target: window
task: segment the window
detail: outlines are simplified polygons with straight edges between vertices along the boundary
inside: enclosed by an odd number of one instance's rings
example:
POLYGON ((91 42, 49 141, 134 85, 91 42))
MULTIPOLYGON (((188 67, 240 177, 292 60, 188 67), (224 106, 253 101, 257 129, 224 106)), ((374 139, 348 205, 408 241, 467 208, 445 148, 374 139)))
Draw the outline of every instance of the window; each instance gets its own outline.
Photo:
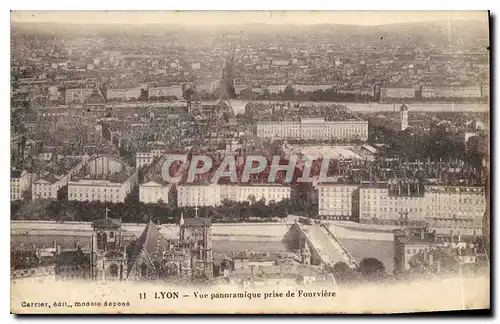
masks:
POLYGON ((110 276, 113 278, 119 277, 118 276, 118 266, 116 264, 112 264, 109 269, 110 276))

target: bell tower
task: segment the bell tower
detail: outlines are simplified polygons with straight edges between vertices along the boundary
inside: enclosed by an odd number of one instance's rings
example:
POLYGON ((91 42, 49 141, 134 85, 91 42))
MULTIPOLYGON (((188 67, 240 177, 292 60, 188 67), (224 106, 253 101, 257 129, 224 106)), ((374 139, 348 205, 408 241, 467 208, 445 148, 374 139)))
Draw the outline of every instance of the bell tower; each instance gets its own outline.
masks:
POLYGON ((91 263, 90 268, 92 280, 125 280, 127 277, 127 257, 126 248, 123 243, 123 237, 121 225, 121 220, 107 217, 109 209, 106 208, 106 217, 103 219, 99 219, 93 222, 92 227, 93 229, 91 243, 91 263))
POLYGON ((184 220, 182 217, 180 227, 180 243, 184 251, 186 251, 191 257, 191 274, 193 279, 213 279, 213 266, 212 245, 211 222, 210 218, 192 218, 184 220))
POLYGON ((403 104, 400 109, 400 113, 401 129, 399 130, 403 131, 405 130, 409 127, 408 114, 408 107, 404 104, 403 104))

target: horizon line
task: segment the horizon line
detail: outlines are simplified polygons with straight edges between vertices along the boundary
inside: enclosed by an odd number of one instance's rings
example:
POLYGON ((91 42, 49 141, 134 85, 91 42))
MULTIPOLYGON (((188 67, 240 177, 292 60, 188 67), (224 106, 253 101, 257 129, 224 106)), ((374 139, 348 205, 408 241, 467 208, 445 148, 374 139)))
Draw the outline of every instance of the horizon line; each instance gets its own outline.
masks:
POLYGON ((90 25, 128 25, 132 26, 149 25, 178 26, 234 26, 255 25, 276 26, 305 25, 309 26, 320 25, 368 26, 381 26, 403 24, 412 24, 438 22, 464 21, 476 21, 489 22, 489 11, 134 11, 130 12, 124 11, 11 11, 11 23, 77 25, 85 24, 90 25))
MULTIPOLYGON (((331 26, 339 25, 343 26, 366 27, 389 26, 393 25, 416 24, 442 22, 450 21, 448 20, 441 20, 418 21, 406 22, 396 22, 381 24, 375 24, 371 25, 363 24, 341 23, 314 23, 301 25, 290 23, 243 23, 239 24, 235 23, 229 24, 220 24, 208 25, 211 27, 219 27, 242 26, 256 25, 275 26, 322 26, 326 25, 331 26)), ((152 25, 167 26, 190 27, 208 26, 201 24, 193 24, 185 25, 178 23, 165 23, 155 22, 134 24, 130 23, 110 23, 100 22, 96 23, 70 22, 40 21, 11 21, 11 23, 22 24, 32 24, 30 25, 43 24, 68 25, 79 25, 108 26, 145 26, 152 25)), ((480 22, 480 20, 476 19, 455 18, 449 20, 456 21, 463 21, 480 22)))

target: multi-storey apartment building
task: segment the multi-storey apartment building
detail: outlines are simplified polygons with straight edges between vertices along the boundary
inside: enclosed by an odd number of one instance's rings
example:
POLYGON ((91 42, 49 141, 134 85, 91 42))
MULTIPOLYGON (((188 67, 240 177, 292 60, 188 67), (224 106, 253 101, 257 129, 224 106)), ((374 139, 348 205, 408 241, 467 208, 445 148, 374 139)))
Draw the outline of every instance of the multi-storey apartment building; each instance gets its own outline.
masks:
POLYGON ((257 136, 262 138, 283 139, 315 139, 320 140, 333 139, 348 140, 359 139, 366 142, 368 135, 368 121, 359 120, 327 121, 321 118, 304 118, 299 121, 259 121, 257 124, 257 136))
POLYGON ((24 192, 28 189, 31 183, 32 178, 32 174, 29 173, 25 170, 11 170, 10 187, 10 201, 17 200, 21 200, 23 196, 22 196, 24 192))
POLYGON ((141 89, 139 88, 127 88, 123 89, 107 89, 106 93, 107 99, 112 101, 115 100, 119 100, 128 101, 132 99, 136 99, 140 97, 141 93, 141 89))
POLYGON ((79 174, 75 174, 68 183, 68 199, 80 201, 95 201, 124 202, 126 197, 138 184, 138 170, 132 168, 127 165, 117 157, 109 155, 98 155, 87 161, 79 174))
POLYGON ((406 194, 404 187, 402 193, 393 193, 385 186, 360 186, 359 191, 359 219, 361 223, 399 224, 403 221, 412 223, 416 225, 427 225, 439 234, 460 233, 464 235, 479 235, 482 228, 482 219, 486 208, 486 204, 484 188, 480 187, 453 186, 443 185, 434 185, 432 186, 425 186, 421 194, 406 194))
POLYGON ((467 234, 479 233, 482 229, 482 222, 486 207, 485 190, 483 187, 449 186, 434 186, 425 186, 425 199, 423 205, 430 224, 439 233, 448 234, 450 229, 455 232, 458 229, 462 230, 462 234, 467 234))
POLYGON ((87 88, 76 88, 74 89, 66 89, 65 94, 65 102, 67 105, 70 104, 82 104, 87 101, 88 98, 93 94, 94 90, 95 89, 87 88))
POLYGON ((168 186, 154 181, 150 181, 139 185, 139 201, 145 203, 157 203, 159 202, 168 203, 168 194, 169 196, 168 186))
POLYGON ((178 187, 177 195, 177 203, 179 207, 187 206, 191 206, 195 207, 200 206, 216 206, 220 204, 220 189, 219 185, 215 184, 183 184, 178 187))
POLYGON ((481 90, 481 86, 475 87, 446 87, 448 88, 440 87, 422 87, 422 97, 425 98, 481 98, 482 93, 481 90))
POLYGON ((136 155, 136 166, 137 168, 150 165, 151 164, 153 160, 153 156, 151 152, 137 152, 136 155))
POLYGON ((122 182, 109 180, 91 179, 82 179, 75 181, 70 181, 68 184, 68 200, 86 201, 90 201, 113 202, 113 203, 124 202, 127 195, 134 189, 138 182, 138 174, 136 170, 122 182))
POLYGON ((48 172, 43 173, 37 175, 37 180, 32 183, 32 200, 43 199, 57 199, 58 191, 62 188, 67 185, 72 176, 81 170, 88 161, 89 157, 85 155, 81 159, 81 161, 72 168, 66 173, 62 174, 56 174, 48 172))
POLYGON ((225 199, 242 202, 243 201, 251 201, 251 199, 255 199, 257 201, 264 199, 268 203, 271 201, 279 202, 285 199, 290 199, 291 191, 289 186, 271 183, 261 183, 257 184, 250 184, 228 185, 220 185, 220 198, 222 202, 225 199))
POLYGON ((253 200, 258 201, 264 199, 266 203, 273 201, 277 202, 290 198, 291 191, 289 186, 278 184, 258 183, 260 184, 242 184, 238 185, 232 184, 184 184, 178 187, 178 206, 218 206, 225 200, 235 201, 240 202, 253 200))
POLYGON ((381 88, 380 91, 380 95, 382 100, 386 98, 388 99, 393 98, 401 99, 410 98, 414 98, 416 92, 414 88, 381 88))
POLYGON ((350 221, 357 220, 357 217, 359 205, 359 186, 357 185, 329 183, 318 183, 318 211, 320 219, 339 220, 346 220, 350 221))
POLYGON ((183 89, 182 85, 174 85, 166 87, 161 87, 149 88, 149 97, 152 98, 152 97, 157 98, 163 97, 174 96, 178 98, 179 99, 181 99, 183 95, 183 89))

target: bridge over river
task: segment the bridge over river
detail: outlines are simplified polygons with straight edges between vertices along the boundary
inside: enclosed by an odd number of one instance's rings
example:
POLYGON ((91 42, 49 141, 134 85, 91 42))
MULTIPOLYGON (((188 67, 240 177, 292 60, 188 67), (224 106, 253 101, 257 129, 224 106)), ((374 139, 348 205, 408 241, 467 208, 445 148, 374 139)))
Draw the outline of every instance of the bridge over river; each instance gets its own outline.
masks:
POLYGON ((310 250, 311 250, 312 264, 325 266, 326 265, 332 266, 338 262, 345 262, 350 268, 354 269, 358 267, 358 263, 329 229, 328 227, 322 224, 304 225, 295 222, 285 235, 285 240, 292 249, 299 249, 304 248, 306 243, 310 250))

